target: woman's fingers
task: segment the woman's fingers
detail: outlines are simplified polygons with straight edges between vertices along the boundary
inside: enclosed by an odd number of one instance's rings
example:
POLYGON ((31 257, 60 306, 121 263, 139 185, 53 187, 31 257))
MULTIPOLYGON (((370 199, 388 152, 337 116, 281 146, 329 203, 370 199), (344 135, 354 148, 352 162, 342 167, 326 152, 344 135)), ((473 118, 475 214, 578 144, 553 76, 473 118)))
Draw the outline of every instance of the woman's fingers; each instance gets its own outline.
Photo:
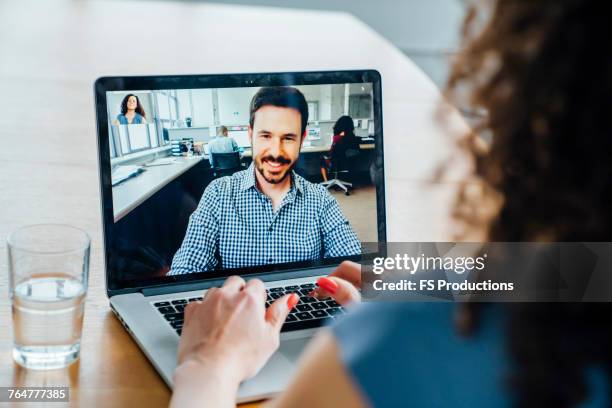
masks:
POLYGON ((340 278, 333 276, 319 278, 317 282, 318 287, 315 289, 314 293, 316 297, 321 298, 331 297, 343 306, 353 302, 359 302, 361 299, 361 295, 359 291, 352 283, 340 278))
POLYGON ((338 287, 338 283, 333 280, 326 277, 322 277, 316 281, 317 286, 313 292, 313 296, 320 298, 327 298, 337 293, 338 287))
POLYGON ((221 290, 217 287, 212 287, 208 289, 207 289, 203 296, 203 298, 202 302, 204 302, 208 299, 213 296, 214 292, 221 290))
POLYGON ((350 261, 344 261, 329 275, 332 277, 337 277, 345 280, 351 283, 357 287, 361 287, 361 265, 357 263, 350 261))
POLYGON ((238 292, 244 288, 246 284, 243 278, 234 275, 227 278, 223 285, 222 284, 222 289, 227 291, 230 293, 234 293, 238 292))
POLYGON ((266 319, 272 326, 275 331, 279 332, 289 313, 295 306, 299 300, 298 294, 292 293, 292 294, 286 295, 278 299, 270 305, 266 311, 266 319))
POLYGON ((263 299, 262 304, 264 306, 267 299, 267 295, 266 291, 265 286, 261 280, 259 279, 250 279, 246 284, 243 290, 247 290, 252 291, 256 293, 263 299))
POLYGON ((339 303, 343 305, 352 302, 361 301, 361 296, 359 290, 361 286, 361 265, 351 261, 343 261, 328 277, 320 278, 317 282, 317 287, 312 293, 313 296, 319 298, 333 297, 339 303))

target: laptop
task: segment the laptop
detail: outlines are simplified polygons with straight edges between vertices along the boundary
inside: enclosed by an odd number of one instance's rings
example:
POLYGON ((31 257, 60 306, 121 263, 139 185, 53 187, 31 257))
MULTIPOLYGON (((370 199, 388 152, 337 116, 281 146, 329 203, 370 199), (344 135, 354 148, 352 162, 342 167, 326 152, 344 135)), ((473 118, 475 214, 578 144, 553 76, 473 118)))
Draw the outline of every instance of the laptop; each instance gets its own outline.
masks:
MULTIPOLYGON (((282 328, 280 348, 254 378, 240 385, 237 403, 271 397, 286 388, 305 344, 320 327, 341 318, 347 312, 331 299, 319 300, 309 296, 318 277, 327 275, 345 259, 363 262, 380 255, 379 246, 386 241, 381 75, 372 69, 351 71, 157 76, 100 77, 94 84, 95 89, 106 281, 107 293, 112 311, 152 363, 167 385, 171 388, 186 304, 202 299, 208 288, 221 286, 229 275, 263 279, 268 293, 268 304, 286 293, 296 292, 302 297, 282 328), (237 134, 241 166, 221 177, 211 170, 207 149, 197 148, 198 137, 215 133, 222 126, 243 131, 237 134), (330 162, 330 152, 341 138, 350 138, 366 130, 354 128, 365 122, 373 133, 367 141, 357 138, 359 154, 340 165, 330 162), (290 188, 280 203, 273 204, 262 191, 263 184, 288 181, 290 188), (339 189, 332 181, 338 180, 349 189, 339 189)), ((218 145, 235 146, 229 140, 218 145)))

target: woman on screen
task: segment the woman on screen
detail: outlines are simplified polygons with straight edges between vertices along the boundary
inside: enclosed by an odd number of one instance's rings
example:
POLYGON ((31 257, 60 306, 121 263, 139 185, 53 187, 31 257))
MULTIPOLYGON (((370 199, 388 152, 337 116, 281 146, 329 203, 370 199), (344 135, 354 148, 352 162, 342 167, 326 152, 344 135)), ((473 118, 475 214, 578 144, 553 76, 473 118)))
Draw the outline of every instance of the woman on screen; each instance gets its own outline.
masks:
POLYGON ((116 118, 112 124, 118 125, 141 124, 147 124, 146 115, 143 107, 140 102, 139 98, 133 94, 128 94, 123 98, 121 105, 121 112, 116 118))

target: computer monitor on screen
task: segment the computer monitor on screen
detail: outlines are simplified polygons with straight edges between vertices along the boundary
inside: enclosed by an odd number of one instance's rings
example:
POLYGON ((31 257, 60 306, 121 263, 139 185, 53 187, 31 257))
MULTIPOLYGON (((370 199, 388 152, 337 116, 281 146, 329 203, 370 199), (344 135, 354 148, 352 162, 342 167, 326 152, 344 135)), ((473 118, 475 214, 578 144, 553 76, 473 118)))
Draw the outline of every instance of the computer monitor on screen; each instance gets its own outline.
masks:
POLYGON ((242 130, 232 130, 228 131, 228 136, 234 139, 240 148, 247 148, 251 146, 250 140, 248 135, 248 131, 249 130, 246 129, 242 130))

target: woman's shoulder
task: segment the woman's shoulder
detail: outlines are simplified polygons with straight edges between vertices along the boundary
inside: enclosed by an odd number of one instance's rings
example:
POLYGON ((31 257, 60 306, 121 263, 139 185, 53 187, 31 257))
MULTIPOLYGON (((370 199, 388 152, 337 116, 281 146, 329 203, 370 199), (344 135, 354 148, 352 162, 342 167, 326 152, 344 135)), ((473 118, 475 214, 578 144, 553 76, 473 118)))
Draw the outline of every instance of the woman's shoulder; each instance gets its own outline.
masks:
POLYGON ((374 330, 368 330, 367 336, 371 344, 400 342, 413 336, 415 330, 419 331, 422 336, 427 336, 441 334, 445 336, 454 336, 455 332, 453 322, 455 305, 447 302, 415 303, 409 302, 402 303, 394 302, 382 302, 378 303, 367 303, 356 305, 347 316, 339 320, 333 329, 341 336, 347 331, 351 331, 353 327, 366 324, 374 330))
POLYGON ((339 347, 342 361, 359 387, 370 400, 372 406, 403 405, 408 401, 417 406, 431 405, 434 394, 442 396, 436 406, 456 406, 452 401, 465 400, 460 406, 468 406, 472 404, 503 406, 506 400, 500 386, 503 382, 505 359, 503 333, 495 322, 499 320, 492 315, 483 319, 483 325, 476 335, 469 339, 458 336, 454 323, 456 305, 451 303, 390 303, 384 303, 360 305, 335 324, 332 329, 339 347), (476 383, 489 389, 485 392, 477 392, 481 388, 470 390, 476 383), (472 394, 474 398, 465 398, 472 394))

